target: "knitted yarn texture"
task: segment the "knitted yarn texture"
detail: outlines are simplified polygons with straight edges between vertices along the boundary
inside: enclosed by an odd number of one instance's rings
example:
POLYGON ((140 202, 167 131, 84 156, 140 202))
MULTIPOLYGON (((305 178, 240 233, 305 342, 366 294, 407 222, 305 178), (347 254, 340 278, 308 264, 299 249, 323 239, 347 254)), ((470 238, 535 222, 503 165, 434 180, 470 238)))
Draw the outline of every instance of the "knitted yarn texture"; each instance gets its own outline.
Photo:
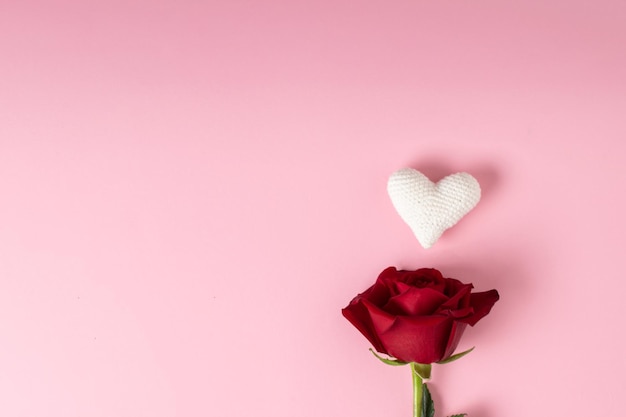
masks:
POLYGON ((431 182, 423 173, 411 168, 404 168, 393 173, 388 180, 387 189, 391 200, 400 217, 408 224, 419 242, 425 248, 429 248, 440 238, 444 231, 453 226, 463 217, 476 206, 481 196, 481 190, 478 181, 468 173, 456 173, 448 176, 435 183, 431 182))

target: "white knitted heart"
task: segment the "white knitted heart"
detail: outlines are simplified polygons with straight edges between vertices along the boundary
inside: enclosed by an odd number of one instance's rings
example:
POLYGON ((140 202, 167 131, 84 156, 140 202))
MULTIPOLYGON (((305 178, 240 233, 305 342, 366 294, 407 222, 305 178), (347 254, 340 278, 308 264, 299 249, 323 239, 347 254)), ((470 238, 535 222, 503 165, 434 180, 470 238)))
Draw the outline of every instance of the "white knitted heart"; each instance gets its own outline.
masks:
POLYGON ((418 171, 410 168, 404 168, 393 173, 388 180, 387 189, 392 202, 399 215, 410 227, 421 245, 425 248, 429 248, 439 239, 443 232, 454 225, 473 208, 474 208, 480 199, 481 191, 478 181, 468 173, 458 173, 447 176, 436 183, 431 182, 427 177, 418 171))

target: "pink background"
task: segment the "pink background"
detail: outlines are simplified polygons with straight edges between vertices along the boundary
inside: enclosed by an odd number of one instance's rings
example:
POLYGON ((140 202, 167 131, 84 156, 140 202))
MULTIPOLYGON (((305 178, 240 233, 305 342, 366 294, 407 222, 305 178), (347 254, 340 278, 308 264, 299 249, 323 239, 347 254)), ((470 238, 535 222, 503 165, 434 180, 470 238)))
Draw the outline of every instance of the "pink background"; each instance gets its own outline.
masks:
POLYGON ((370 355, 367 342, 340 314, 340 309, 389 265, 407 268, 433 266, 482 290, 497 288, 502 296, 492 313, 467 333, 459 348, 478 347, 471 355, 453 364, 435 367, 431 386, 440 417, 465 410, 471 417, 598 416, 622 415, 626 368, 624 331, 626 174, 626 3, 620 0, 408 1, 167 1, 115 0, 106 2, 2 0, 0 4, 0 415, 11 417, 75 417, 200 416, 324 417, 411 416, 410 370, 383 366, 370 355), (477 207, 430 250, 422 249, 392 207, 385 190, 388 174, 405 166, 418 168, 435 180, 455 171, 469 171, 482 183, 483 198, 477 207))

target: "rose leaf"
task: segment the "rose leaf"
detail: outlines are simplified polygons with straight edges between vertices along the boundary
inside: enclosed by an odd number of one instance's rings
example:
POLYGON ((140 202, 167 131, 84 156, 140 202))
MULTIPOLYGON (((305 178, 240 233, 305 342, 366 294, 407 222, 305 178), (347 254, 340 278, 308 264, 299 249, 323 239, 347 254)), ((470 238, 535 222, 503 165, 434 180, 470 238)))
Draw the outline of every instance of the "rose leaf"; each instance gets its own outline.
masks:
POLYGON ((427 384, 423 384, 422 403, 421 417, 434 417, 435 410, 434 405, 434 401, 433 401, 427 384))
POLYGON ((372 348, 368 349, 373 353, 373 355, 377 358, 382 362, 388 365, 397 366, 401 366, 406 365, 409 363, 395 359, 390 359, 379 356, 372 348))
POLYGON ((466 355, 475 349, 475 347, 473 347, 463 352, 453 355, 448 358, 438 362, 436 363, 440 364, 446 364, 457 360, 466 355))

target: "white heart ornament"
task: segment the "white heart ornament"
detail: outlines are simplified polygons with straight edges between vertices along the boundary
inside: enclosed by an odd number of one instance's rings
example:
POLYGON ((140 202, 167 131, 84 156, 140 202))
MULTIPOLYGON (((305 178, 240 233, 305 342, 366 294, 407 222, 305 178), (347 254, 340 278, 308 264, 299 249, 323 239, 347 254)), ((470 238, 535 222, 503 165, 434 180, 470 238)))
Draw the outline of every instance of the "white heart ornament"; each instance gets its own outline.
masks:
POLYGON ((463 217, 476 206, 481 196, 481 190, 478 181, 468 173, 456 173, 448 176, 435 183, 431 181, 423 174, 416 170, 409 168, 404 168, 393 173, 388 180, 387 189, 392 203, 402 219, 408 224, 419 242, 425 248, 429 248, 439 239, 443 232, 453 226, 463 217))

